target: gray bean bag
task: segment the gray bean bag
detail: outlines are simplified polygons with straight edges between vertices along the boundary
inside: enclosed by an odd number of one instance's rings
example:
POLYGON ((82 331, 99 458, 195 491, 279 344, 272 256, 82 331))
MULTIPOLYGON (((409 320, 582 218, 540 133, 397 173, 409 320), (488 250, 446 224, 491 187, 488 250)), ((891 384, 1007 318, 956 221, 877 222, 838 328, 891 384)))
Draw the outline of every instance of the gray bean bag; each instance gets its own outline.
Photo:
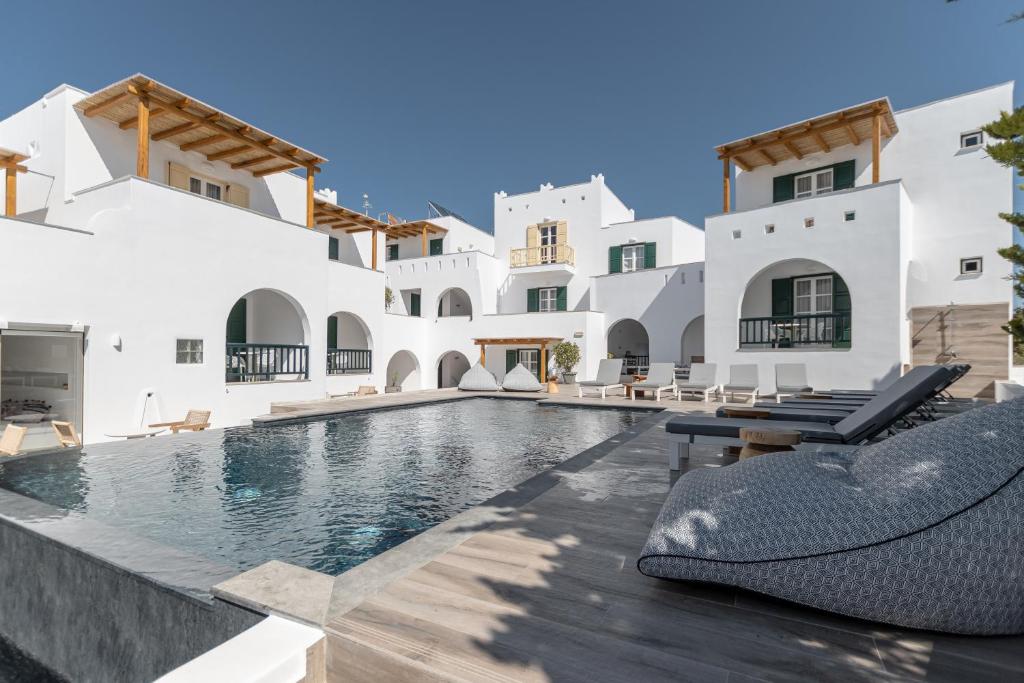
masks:
POLYGON ((463 374, 458 386, 458 390, 475 391, 498 391, 499 387, 493 374, 481 365, 479 360, 472 368, 463 374))
POLYGON ((1024 629, 1024 398, 980 408, 906 431, 882 442, 842 454, 781 453, 752 458, 724 468, 697 470, 682 476, 670 493, 638 561, 639 570, 649 576, 729 584, 833 612, 902 626, 965 634, 1016 634, 1024 629))
POLYGON ((502 389, 506 391, 535 392, 541 391, 542 386, 536 376, 528 370, 521 364, 517 364, 516 367, 507 373, 502 383, 502 389))

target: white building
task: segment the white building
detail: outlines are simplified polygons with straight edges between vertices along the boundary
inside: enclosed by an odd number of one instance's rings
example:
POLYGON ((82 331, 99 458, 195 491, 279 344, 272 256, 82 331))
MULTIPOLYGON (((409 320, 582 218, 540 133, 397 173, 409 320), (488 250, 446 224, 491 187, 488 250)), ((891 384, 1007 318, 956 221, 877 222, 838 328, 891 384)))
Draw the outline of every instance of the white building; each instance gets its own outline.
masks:
POLYGON ((974 371, 957 386, 966 395, 991 395, 993 380, 1007 378, 1011 357, 1010 338, 999 328, 1011 315, 1010 265, 995 252, 1012 242, 1011 227, 997 216, 1012 209, 1012 172, 988 159, 980 127, 1013 107, 1012 82, 895 112, 884 98, 718 146, 724 181, 724 213, 707 218, 706 356, 720 367, 741 363, 758 363, 763 392, 773 391, 775 362, 806 362, 812 386, 870 388, 898 375, 905 366, 955 360, 971 363, 974 371), (730 162, 736 166, 734 212, 730 195, 730 162))
POLYGON ((88 443, 135 431, 150 423, 179 418, 190 408, 212 410, 214 426, 236 425, 270 410, 272 402, 322 398, 353 391, 360 385, 396 385, 405 390, 452 386, 486 347, 488 366, 501 378, 513 360, 543 373, 540 348, 529 343, 493 344, 493 340, 572 339, 581 345, 583 359, 577 372, 590 377, 608 351, 641 368, 649 356, 680 361, 702 355, 704 231, 673 217, 638 221, 597 175, 579 185, 495 198, 494 236, 451 216, 389 225, 337 205, 330 190, 314 193, 315 174, 325 159, 147 77, 138 74, 90 94, 64 84, 0 122, 0 162, 7 168, 0 245, 7 258, 0 272, 0 393, 4 421, 34 412, 44 416, 31 430, 27 448, 50 444, 49 418, 73 421, 88 443), (395 295, 390 310, 385 310, 385 287, 395 295))

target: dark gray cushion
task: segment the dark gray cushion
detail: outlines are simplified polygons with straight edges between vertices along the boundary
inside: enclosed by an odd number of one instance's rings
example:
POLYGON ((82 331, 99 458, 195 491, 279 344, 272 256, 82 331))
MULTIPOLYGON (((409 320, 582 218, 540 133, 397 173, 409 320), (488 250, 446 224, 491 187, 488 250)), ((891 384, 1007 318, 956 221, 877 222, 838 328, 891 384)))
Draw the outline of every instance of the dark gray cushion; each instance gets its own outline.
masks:
POLYGON ((835 425, 836 432, 840 434, 845 443, 859 443, 880 433, 901 417, 909 413, 948 385, 952 374, 950 368, 939 366, 920 366, 912 369, 905 375, 897 380, 884 391, 869 401, 862 407, 835 425))
MULTIPOLYGON (((730 418, 696 415, 689 415, 675 418, 665 424, 669 433, 738 438, 740 429, 746 427, 765 427, 764 421, 744 418, 730 418)), ((776 421, 770 426, 775 429, 787 429, 800 431, 805 440, 830 442, 839 442, 840 438, 832 426, 823 423, 807 421, 776 421)))
MULTIPOLYGON (((755 406, 756 409, 766 411, 770 413, 765 419, 771 421, 783 420, 788 421, 817 422, 834 424, 845 418, 848 414, 847 412, 818 410, 803 410, 795 408, 755 406)), ((716 415, 720 417, 727 417, 728 408, 723 407, 716 410, 716 415)))

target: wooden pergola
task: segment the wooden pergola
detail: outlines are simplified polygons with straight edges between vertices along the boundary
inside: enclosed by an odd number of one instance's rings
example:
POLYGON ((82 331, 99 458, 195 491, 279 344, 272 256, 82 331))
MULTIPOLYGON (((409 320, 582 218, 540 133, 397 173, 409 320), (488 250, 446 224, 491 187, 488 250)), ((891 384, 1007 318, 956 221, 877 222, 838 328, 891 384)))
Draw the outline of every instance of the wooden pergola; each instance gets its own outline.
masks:
POLYGON ((0 168, 5 168, 5 210, 4 215, 14 217, 17 212, 17 174, 27 172, 27 167, 21 163, 28 159, 28 155, 0 147, 0 168))
POLYGON ((547 378, 547 346, 561 342, 563 338, 557 337, 510 337, 508 338, 475 338, 472 342, 480 347, 480 362, 481 366, 486 366, 486 346, 540 346, 540 351, 539 363, 540 367, 540 381, 545 382, 547 378))
POLYGON ((210 161, 220 161, 230 164, 231 169, 244 169, 257 177, 298 169, 305 169, 307 203, 306 226, 314 227, 314 176, 327 159, 270 134, 141 74, 137 74, 99 90, 74 105, 85 117, 105 117, 123 130, 136 129, 137 143, 136 176, 148 179, 150 141, 166 141, 177 146, 183 151, 199 151, 210 161))
POLYGON ((446 229, 425 220, 417 220, 388 225, 386 231, 388 239, 397 239, 420 236, 422 243, 422 255, 426 257, 429 253, 428 243, 429 241, 429 235, 447 233, 446 229))
POLYGON ((872 139, 872 183, 878 183, 880 176, 880 153, 882 136, 890 138, 899 131, 888 99, 882 98, 716 147, 718 157, 723 163, 723 212, 729 213, 731 206, 731 162, 744 171, 767 165, 774 166, 781 161, 800 158, 818 152, 826 153, 845 145, 857 145, 868 139, 872 139))
POLYGON ((428 256, 428 234, 445 234, 447 230, 428 221, 415 221, 396 224, 388 224, 361 213, 316 197, 314 201, 314 222, 318 226, 326 227, 332 230, 340 230, 350 234, 370 231, 372 235, 371 244, 371 266, 373 270, 378 270, 378 233, 383 233, 387 239, 398 239, 408 237, 422 236, 422 256, 428 256))

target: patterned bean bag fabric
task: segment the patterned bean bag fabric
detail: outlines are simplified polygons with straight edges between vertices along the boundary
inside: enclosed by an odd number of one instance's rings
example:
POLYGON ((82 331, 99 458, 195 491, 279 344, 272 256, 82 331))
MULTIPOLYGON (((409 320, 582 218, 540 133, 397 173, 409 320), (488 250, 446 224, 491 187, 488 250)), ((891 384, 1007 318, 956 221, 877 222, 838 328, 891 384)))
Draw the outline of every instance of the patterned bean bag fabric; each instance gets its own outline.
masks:
POLYGON ((1024 633, 1024 398, 981 408, 909 430, 876 444, 843 454, 778 453, 746 460, 724 468, 697 470, 682 476, 670 493, 638 561, 639 570, 649 576, 729 584, 830 611, 902 626, 968 634, 1024 633))
POLYGON ((535 375, 524 367, 521 363, 507 373, 502 383, 502 389, 506 391, 537 392, 541 391, 542 386, 535 375))
POLYGON ((463 374, 458 386, 458 390, 475 391, 498 391, 499 387, 493 374, 492 374, 478 362, 469 370, 463 374))

